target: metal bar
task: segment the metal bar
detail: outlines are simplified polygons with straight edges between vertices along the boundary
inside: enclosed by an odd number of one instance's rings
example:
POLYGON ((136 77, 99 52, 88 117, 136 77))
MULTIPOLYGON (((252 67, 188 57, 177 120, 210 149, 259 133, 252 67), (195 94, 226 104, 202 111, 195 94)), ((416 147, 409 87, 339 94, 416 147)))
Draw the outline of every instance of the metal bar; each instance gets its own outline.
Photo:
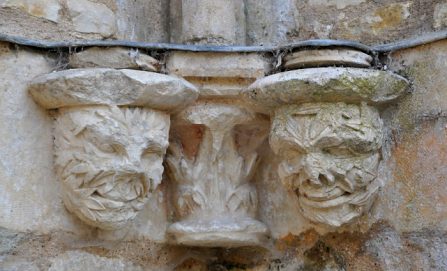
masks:
POLYGON ((441 40, 447 39, 447 30, 425 34, 418 37, 407 39, 392 43, 372 46, 368 46, 354 41, 340 40, 307 40, 281 46, 225 46, 203 45, 191 45, 181 44, 141 42, 121 40, 85 40, 63 41, 55 41, 37 40, 16 36, 9 35, 0 33, 0 41, 4 41, 20 45, 46 49, 61 49, 83 47, 91 47, 95 46, 102 47, 112 47, 117 46, 135 48, 150 50, 161 50, 159 51, 173 50, 197 52, 237 52, 241 53, 256 52, 273 52, 306 48, 337 47, 348 47, 357 49, 371 54, 378 53, 384 53, 418 46, 441 40))

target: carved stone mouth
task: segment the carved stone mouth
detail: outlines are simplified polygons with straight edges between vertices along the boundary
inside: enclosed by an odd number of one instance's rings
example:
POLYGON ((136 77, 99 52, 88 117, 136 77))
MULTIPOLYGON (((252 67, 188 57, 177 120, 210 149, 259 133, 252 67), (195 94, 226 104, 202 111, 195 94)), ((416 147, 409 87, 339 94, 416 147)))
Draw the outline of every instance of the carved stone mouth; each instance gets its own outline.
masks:
POLYGON ((338 198, 344 195, 350 195, 350 193, 339 187, 334 185, 332 186, 323 186, 317 187, 310 185, 303 185, 296 191, 299 196, 304 197, 312 201, 318 201, 316 202, 326 201, 338 198))
POLYGON ((343 192, 343 193, 339 195, 332 198, 311 198, 304 196, 300 196, 299 200, 302 205, 305 205, 310 206, 314 208, 331 208, 343 205, 344 204, 349 203, 355 195, 345 192, 343 192))
POLYGON ((102 171, 96 175, 90 184, 91 186, 95 187, 94 195, 102 198, 112 205, 111 209, 113 205, 117 208, 121 208, 124 204, 136 201, 138 202, 132 205, 135 209, 140 209, 142 204, 148 193, 150 183, 149 182, 143 173, 139 173, 126 171, 102 171), (112 204, 112 202, 116 203, 112 204))

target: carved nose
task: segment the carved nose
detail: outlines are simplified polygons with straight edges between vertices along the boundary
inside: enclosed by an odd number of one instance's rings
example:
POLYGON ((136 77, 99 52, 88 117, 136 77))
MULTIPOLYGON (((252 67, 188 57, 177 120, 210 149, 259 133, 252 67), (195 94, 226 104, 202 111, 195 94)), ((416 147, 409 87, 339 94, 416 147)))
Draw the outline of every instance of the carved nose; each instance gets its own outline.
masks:
POLYGON ((135 169, 137 172, 141 165, 141 152, 137 151, 128 151, 128 154, 126 160, 126 166, 135 169))
POLYGON ((309 155, 302 159, 304 174, 303 179, 308 181, 313 184, 319 186, 325 186, 330 185, 333 181, 333 176, 328 173, 328 169, 325 166, 323 161, 317 157, 311 156, 313 155, 309 155))

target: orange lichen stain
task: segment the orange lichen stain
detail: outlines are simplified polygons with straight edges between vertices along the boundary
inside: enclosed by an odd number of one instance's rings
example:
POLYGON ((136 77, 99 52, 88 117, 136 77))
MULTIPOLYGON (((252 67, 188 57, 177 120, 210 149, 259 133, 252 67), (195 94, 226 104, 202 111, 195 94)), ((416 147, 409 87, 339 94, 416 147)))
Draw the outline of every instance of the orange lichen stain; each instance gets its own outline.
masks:
POLYGON ((313 230, 309 230, 298 236, 290 233, 287 235, 281 238, 276 241, 275 246, 279 251, 283 251, 287 250, 291 248, 302 247, 310 247, 314 245, 318 240, 320 236, 319 236, 317 232, 313 230))
POLYGON ((207 271, 207 267, 206 263, 200 261, 192 258, 190 258, 186 260, 174 269, 174 271, 187 270, 207 271))
POLYGON ((0 42, 0 57, 3 54, 9 53, 10 51, 10 44, 6 42, 0 42))
POLYGON ((437 131, 428 123, 424 123, 420 130, 420 134, 414 135, 408 135, 402 139, 400 143, 396 146, 393 152, 393 156, 396 162, 396 167, 394 171, 394 182, 401 184, 400 194, 403 198, 405 220, 411 223, 418 220, 422 223, 435 223, 447 215, 447 208, 438 209, 439 206, 447 206, 447 197, 446 180, 442 170, 447 163, 447 136, 446 132, 437 131))
POLYGON ((44 15, 44 10, 42 6, 36 5, 31 5, 33 6, 29 7, 29 12, 30 14, 35 16, 38 17, 44 17, 45 13, 44 15))
POLYGON ((394 27, 398 25, 402 22, 404 13, 403 6, 398 4, 394 4, 378 9, 374 14, 375 16, 381 19, 381 21, 377 22, 372 25, 373 30, 380 30, 394 27))
POLYGON ((98 255, 98 256, 112 258, 108 255, 110 252, 110 250, 102 247, 95 247, 89 246, 91 247, 85 247, 83 250, 88 253, 98 255))
POLYGON ((177 137, 180 141, 184 152, 189 159, 194 159, 197 154, 199 150, 200 146, 205 130, 203 125, 184 125, 174 128, 177 137))

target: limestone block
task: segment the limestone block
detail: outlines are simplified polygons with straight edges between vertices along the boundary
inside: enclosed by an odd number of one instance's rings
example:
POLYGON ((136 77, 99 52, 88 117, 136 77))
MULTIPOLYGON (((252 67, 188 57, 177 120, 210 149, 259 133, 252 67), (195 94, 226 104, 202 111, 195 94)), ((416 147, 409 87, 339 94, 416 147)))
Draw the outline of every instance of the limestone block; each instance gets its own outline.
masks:
POLYGON ((120 70, 97 68, 90 69, 75 69, 56 72, 35 78, 30 86, 30 92, 38 104, 47 109, 57 108, 63 106, 90 105, 120 105, 147 106, 159 110, 172 110, 186 106, 197 98, 198 92, 194 86, 182 79, 161 74, 134 70, 120 70))
POLYGON ((437 29, 447 26, 447 3, 439 3, 435 5, 435 6, 433 18, 434 18, 433 26, 436 30, 437 29))
POLYGON ((231 53, 214 53, 202 52, 198 53, 186 52, 172 52, 169 56, 166 65, 169 73, 178 75, 184 77, 200 89, 200 97, 233 97, 237 96, 249 85, 256 79, 264 76, 270 69, 267 59, 256 53, 247 54, 231 53))
POLYGON ((58 0, 0 0, 0 7, 17 8, 21 9, 25 11, 31 15, 44 18, 54 22, 58 22, 60 17, 59 13, 61 10, 61 6, 58 0))
POLYGON ((223 77, 246 78, 258 78, 263 77, 268 70, 268 63, 263 57, 256 53, 244 54, 219 53, 203 52, 198 53, 188 52, 171 52, 167 61, 167 68, 170 73, 179 75, 183 77, 223 77))
POLYGON ((392 140, 393 144, 389 150, 389 159, 388 163, 391 179, 378 202, 382 211, 376 216, 384 217, 396 230, 406 232, 418 232, 427 229, 438 229, 442 232, 447 231, 447 187, 444 182, 447 171, 447 135, 446 131, 447 91, 447 40, 437 42, 391 53, 388 64, 389 69, 406 75, 412 83, 415 90, 412 94, 405 97, 399 102, 395 114, 390 115, 389 133, 398 136, 392 140))
POLYGON ((290 43, 290 37, 297 37, 303 22, 300 8, 298 8, 297 1, 291 0, 247 0, 246 2, 247 39, 248 39, 247 43, 254 45, 277 45, 290 43))
POLYGON ((37 265, 31 262, 23 260, 24 259, 17 259, 14 257, 8 257, 4 260, 0 258, 0 270, 5 271, 40 271, 40 270, 37 265))
POLYGON ((147 71, 156 72, 160 70, 160 65, 157 60, 147 55, 140 53, 139 51, 126 48, 114 47, 109 48, 93 47, 77 53, 70 54, 69 65, 74 68, 91 68, 95 67, 104 68, 127 69, 139 69, 147 71))
POLYGON ((169 2, 171 1, 161 0, 132 0, 134 1, 119 0, 115 1, 115 3, 117 8, 116 13, 118 31, 116 35, 118 39, 146 42, 169 42, 170 29, 169 2))
POLYGON ((130 262, 124 260, 111 258, 102 257, 91 254, 85 252, 75 251, 69 251, 57 256, 53 258, 51 262, 51 266, 47 271, 139 271, 148 270, 134 264, 130 262))
POLYGON ((105 38, 110 37, 115 34, 117 30, 116 23, 116 17, 113 11, 109 9, 106 5, 100 3, 96 3, 86 0, 67 0, 68 13, 73 23, 75 30, 82 33, 98 33, 105 38))
POLYGON ((309 3, 309 5, 331 6, 336 6, 337 9, 343 9, 349 6, 356 5, 366 2, 366 0, 311 0, 307 3, 309 3))
POLYGON ((34 77, 52 71, 51 61, 40 54, 24 50, 13 51, 0 53, 0 69, 2 73, 0 80, 0 226, 18 231, 33 231, 41 233, 47 233, 54 230, 64 230, 77 232, 82 230, 67 214, 60 197, 60 187, 53 170, 52 131, 52 119, 48 114, 33 102, 26 89, 29 80, 34 77))
POLYGON ((388 29, 396 28, 400 25, 405 23, 404 22, 411 16, 410 9, 412 5, 412 2, 405 2, 401 3, 392 3, 383 7, 377 9, 373 14, 369 16, 365 16, 364 19, 365 23, 371 24, 371 28, 375 34, 379 33, 388 29))
POLYGON ((393 101, 406 91, 408 86, 408 81, 399 75, 383 71, 354 68, 308 68, 275 74, 258 80, 252 84, 246 94, 249 99, 259 105, 260 104, 266 108, 272 108, 286 104, 293 104, 309 102, 356 102, 365 101, 372 104, 379 104, 393 101))
POLYGON ((236 27, 235 0, 182 0, 182 38, 184 43, 205 44, 234 44, 236 40, 236 27))
POLYGON ((336 65, 341 66, 358 67, 367 68, 371 66, 372 58, 371 56, 365 53, 356 50, 345 48, 341 48, 337 49, 329 49, 307 50, 298 51, 287 55, 284 59, 284 68, 289 69, 303 68, 332 66, 336 65))

